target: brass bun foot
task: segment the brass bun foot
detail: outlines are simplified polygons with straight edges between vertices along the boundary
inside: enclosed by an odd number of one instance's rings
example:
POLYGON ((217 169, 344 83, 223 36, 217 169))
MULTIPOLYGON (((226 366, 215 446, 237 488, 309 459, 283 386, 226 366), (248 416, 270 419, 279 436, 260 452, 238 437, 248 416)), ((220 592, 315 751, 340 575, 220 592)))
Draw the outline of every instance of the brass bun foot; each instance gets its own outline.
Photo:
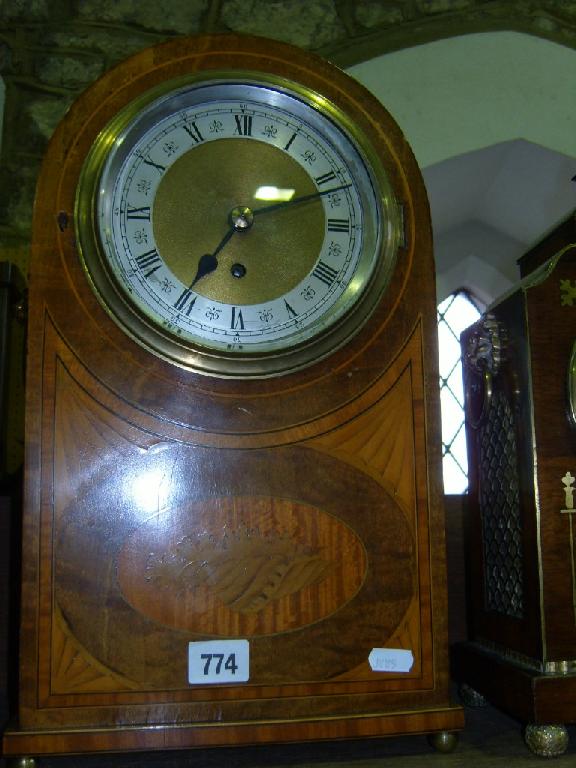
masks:
POLYGON ((428 743, 437 751, 443 753, 451 753, 455 748, 458 742, 458 736, 453 733, 445 731, 442 731, 434 733, 428 735, 428 743))
POLYGON ((6 763, 7 768, 37 768, 38 763, 34 757, 19 756, 21 757, 7 758, 6 763))
POLYGON ((542 757, 555 757, 561 755, 567 750, 569 739, 567 730, 564 725, 528 725, 525 730, 524 737, 526 744, 533 753, 542 757))
POLYGON ((483 695, 465 683, 464 683, 459 686, 458 692, 463 705, 470 708, 481 708, 487 705, 487 701, 483 695))

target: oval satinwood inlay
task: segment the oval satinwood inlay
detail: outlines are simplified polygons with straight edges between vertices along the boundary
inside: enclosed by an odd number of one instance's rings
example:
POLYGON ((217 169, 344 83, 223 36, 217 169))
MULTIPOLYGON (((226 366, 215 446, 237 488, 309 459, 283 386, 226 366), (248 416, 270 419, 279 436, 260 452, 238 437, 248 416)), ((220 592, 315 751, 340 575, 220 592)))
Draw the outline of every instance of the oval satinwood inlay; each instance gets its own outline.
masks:
POLYGON ((139 612, 160 624, 197 633, 244 637, 281 632, 301 627, 322 619, 339 609, 353 597, 361 586, 367 567, 366 553, 360 540, 349 527, 334 517, 313 506, 281 498, 243 496, 239 497, 218 497, 192 503, 172 512, 163 511, 161 526, 157 515, 135 530, 121 551, 118 566, 119 585, 125 598, 139 612))

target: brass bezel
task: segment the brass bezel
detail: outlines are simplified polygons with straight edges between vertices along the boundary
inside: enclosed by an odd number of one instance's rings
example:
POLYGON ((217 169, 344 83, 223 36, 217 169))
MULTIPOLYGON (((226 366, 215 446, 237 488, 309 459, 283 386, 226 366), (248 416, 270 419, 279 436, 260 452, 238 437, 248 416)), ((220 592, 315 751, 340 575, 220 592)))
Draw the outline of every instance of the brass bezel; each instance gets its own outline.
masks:
MULTIPOLYGON (((340 348, 354 337, 369 319, 390 282, 396 264, 399 246, 405 246, 403 211, 394 194, 391 182, 374 147, 349 115, 314 90, 300 83, 273 74, 250 71, 216 71, 212 70, 171 79, 147 91, 127 104, 105 127, 97 136, 82 168, 76 194, 74 217, 81 263, 87 279, 105 311, 132 339, 154 354, 180 367, 211 376, 241 378, 265 378, 294 372, 314 364, 340 348), (101 174, 111 151, 119 137, 144 109, 154 102, 181 89, 211 83, 243 83, 272 88, 295 96, 327 118, 355 145, 373 179, 374 190, 380 206, 381 230, 375 259, 362 257, 360 278, 365 285, 354 304, 332 325, 322 327, 315 337, 285 347, 267 352, 226 351, 202 345, 184 342, 161 327, 155 325, 132 304, 108 268, 96 225, 96 204, 101 174)), ((338 300, 337 304, 348 294, 346 290, 338 300)))

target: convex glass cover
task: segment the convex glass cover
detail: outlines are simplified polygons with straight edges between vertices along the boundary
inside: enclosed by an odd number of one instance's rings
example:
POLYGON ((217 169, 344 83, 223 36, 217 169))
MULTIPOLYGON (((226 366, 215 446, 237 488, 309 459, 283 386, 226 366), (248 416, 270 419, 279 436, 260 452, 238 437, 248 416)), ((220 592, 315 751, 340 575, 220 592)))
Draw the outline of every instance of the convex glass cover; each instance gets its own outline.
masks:
POLYGON ((394 265, 400 230, 398 210, 386 176, 367 142, 333 104, 292 83, 211 76, 209 81, 169 84, 146 95, 124 109, 99 137, 86 163, 78 191, 76 216, 83 262, 95 289, 106 308, 131 336, 164 358, 211 374, 247 376, 275 375, 312 363, 349 339, 369 315, 385 288, 394 265))

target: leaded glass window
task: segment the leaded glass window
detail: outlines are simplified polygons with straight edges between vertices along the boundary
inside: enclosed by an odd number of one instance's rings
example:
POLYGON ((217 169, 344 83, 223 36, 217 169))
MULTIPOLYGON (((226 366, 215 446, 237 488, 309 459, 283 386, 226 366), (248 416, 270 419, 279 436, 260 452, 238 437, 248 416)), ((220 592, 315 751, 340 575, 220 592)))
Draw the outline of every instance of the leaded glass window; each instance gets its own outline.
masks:
POLYGON ((460 338, 461 332, 475 322, 481 316, 477 303, 469 293, 460 289, 447 297, 438 307, 438 323, 440 370, 440 388, 442 419, 442 446, 444 489, 446 494, 461 494, 466 492, 468 487, 466 443, 464 425, 464 396, 462 378, 460 338))

